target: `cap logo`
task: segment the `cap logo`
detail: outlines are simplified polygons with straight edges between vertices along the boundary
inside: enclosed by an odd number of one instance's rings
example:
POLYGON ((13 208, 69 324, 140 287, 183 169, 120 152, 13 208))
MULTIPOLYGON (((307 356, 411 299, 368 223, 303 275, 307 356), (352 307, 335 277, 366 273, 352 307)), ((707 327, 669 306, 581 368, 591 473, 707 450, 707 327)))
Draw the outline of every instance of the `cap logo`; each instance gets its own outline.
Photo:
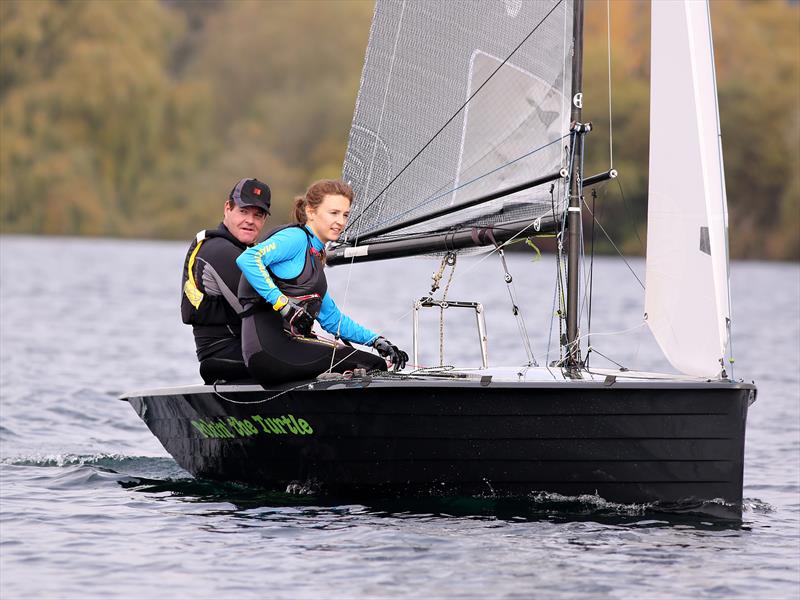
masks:
POLYGON ((259 188, 255 188, 254 187, 253 192, 256 196, 260 196, 261 194, 261 189, 259 188))

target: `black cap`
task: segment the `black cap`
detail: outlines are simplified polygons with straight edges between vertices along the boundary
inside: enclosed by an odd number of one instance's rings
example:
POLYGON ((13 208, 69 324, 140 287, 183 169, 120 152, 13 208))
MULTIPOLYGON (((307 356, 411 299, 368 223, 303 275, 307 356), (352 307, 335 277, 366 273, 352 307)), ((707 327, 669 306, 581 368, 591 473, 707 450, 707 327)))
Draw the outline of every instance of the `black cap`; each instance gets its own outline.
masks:
POLYGON ((254 206, 262 209, 268 214, 270 213, 271 193, 270 189, 267 184, 261 182, 254 178, 244 178, 239 181, 230 193, 229 198, 232 201, 238 206, 242 207, 249 206, 254 206))

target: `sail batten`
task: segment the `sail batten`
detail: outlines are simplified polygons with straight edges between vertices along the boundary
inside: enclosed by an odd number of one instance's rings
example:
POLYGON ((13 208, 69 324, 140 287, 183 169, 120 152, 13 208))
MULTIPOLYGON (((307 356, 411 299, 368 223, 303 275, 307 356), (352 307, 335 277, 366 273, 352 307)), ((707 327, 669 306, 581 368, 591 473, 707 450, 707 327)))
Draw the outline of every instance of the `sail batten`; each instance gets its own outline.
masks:
POLYGON ((723 373, 730 323, 727 241, 727 214, 709 14, 706 3, 682 0, 652 3, 650 151, 650 168, 645 309, 649 326, 668 360, 681 372, 695 376, 718 377, 723 373))
POLYGON ((420 223, 402 230, 414 233, 450 228, 466 221, 491 226, 497 214, 508 220, 533 219, 553 212, 549 186, 540 186, 453 214, 444 209, 470 205, 474 199, 560 171, 564 158, 569 119, 570 62, 571 41, 564 37, 572 28, 572 0, 522 3, 511 0, 460 2, 379 0, 376 6, 342 177, 353 185, 356 194, 346 239, 357 240, 361 234, 414 219, 420 223), (432 213, 440 215, 433 219, 420 218, 432 213))

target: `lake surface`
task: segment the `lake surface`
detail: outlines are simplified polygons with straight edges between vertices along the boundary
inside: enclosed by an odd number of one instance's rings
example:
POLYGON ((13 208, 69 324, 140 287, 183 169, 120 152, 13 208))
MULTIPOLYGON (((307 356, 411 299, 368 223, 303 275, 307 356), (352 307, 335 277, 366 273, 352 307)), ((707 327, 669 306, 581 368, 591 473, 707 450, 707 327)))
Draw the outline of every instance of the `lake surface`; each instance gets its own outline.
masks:
MULTIPOLYGON (((612 505, 599 498, 533 497, 522 506, 462 501, 447 505, 306 505, 309 499, 193 480, 172 460, 119 394, 130 390, 199 382, 190 329, 179 322, 179 286, 185 243, 48 238, 0 237, 0 598, 137 598, 149 595, 198 598, 431 597, 630 597, 799 598, 800 586, 800 268, 797 264, 735 263, 732 268, 735 377, 758 383, 758 401, 751 407, 747 435, 743 523, 736 525, 651 514, 641 507, 612 505)), ((332 294, 346 313, 411 351, 411 300, 427 294, 438 260, 413 259, 329 270, 332 294)), ((593 348, 629 368, 668 369, 642 323, 643 290, 621 259, 595 259, 592 314, 593 348)), ((460 258, 448 298, 481 301, 486 305, 491 364, 520 364, 525 360, 498 259, 494 257, 460 258)), ((555 271, 554 257, 512 254, 509 265, 537 360, 557 358, 558 324, 550 329, 555 271)), ((445 320, 444 362, 476 366, 480 357, 473 317, 457 328, 457 313, 445 320)), ((439 347, 438 311, 424 314, 421 364, 437 363, 439 347)), ((643 280, 643 262, 633 259, 631 267, 643 280)), ((593 366, 614 366, 595 354, 593 366)))

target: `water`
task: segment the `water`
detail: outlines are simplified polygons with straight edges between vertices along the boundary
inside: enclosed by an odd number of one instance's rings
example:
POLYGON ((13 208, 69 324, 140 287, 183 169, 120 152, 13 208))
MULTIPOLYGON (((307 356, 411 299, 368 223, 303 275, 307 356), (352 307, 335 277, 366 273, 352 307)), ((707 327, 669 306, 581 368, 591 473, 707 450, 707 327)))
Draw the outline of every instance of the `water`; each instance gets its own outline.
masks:
MULTIPOLYGON (((118 394, 132 389, 198 382, 190 330, 178 322, 179 277, 185 244, 107 240, 1 237, 0 252, 0 598, 136 598, 148 595, 201 598, 409 597, 730 597, 797 598, 800 593, 800 268, 794 264, 738 263, 733 266, 735 376, 759 383, 759 399, 750 411, 745 464, 745 510, 741 526, 662 516, 635 506, 610 505, 599 498, 534 497, 524 504, 459 501, 430 504, 338 505, 252 489, 193 481, 172 460, 118 394)), ((329 276, 334 297, 354 317, 403 347, 410 348, 410 307, 412 299, 427 293, 437 262, 421 259, 332 269, 329 276)), ((642 290, 623 262, 605 257, 595 262, 593 332, 629 332, 591 340, 599 352, 629 367, 665 368, 641 321, 642 290)), ((524 357, 498 260, 474 258, 459 263, 449 298, 486 303, 491 363, 521 363, 524 357)), ((552 361, 558 330, 550 331, 554 266, 550 256, 533 263, 529 255, 511 255, 509 263, 537 358, 543 363, 550 336, 552 361)), ((480 360, 473 317, 466 315, 463 331, 453 328, 454 312, 445 323, 445 360, 472 365, 480 360)), ((423 363, 438 359, 438 312, 423 315, 423 363)), ((596 366, 606 366, 599 354, 592 356, 596 366)), ((632 264, 641 277, 641 261, 632 264)))

